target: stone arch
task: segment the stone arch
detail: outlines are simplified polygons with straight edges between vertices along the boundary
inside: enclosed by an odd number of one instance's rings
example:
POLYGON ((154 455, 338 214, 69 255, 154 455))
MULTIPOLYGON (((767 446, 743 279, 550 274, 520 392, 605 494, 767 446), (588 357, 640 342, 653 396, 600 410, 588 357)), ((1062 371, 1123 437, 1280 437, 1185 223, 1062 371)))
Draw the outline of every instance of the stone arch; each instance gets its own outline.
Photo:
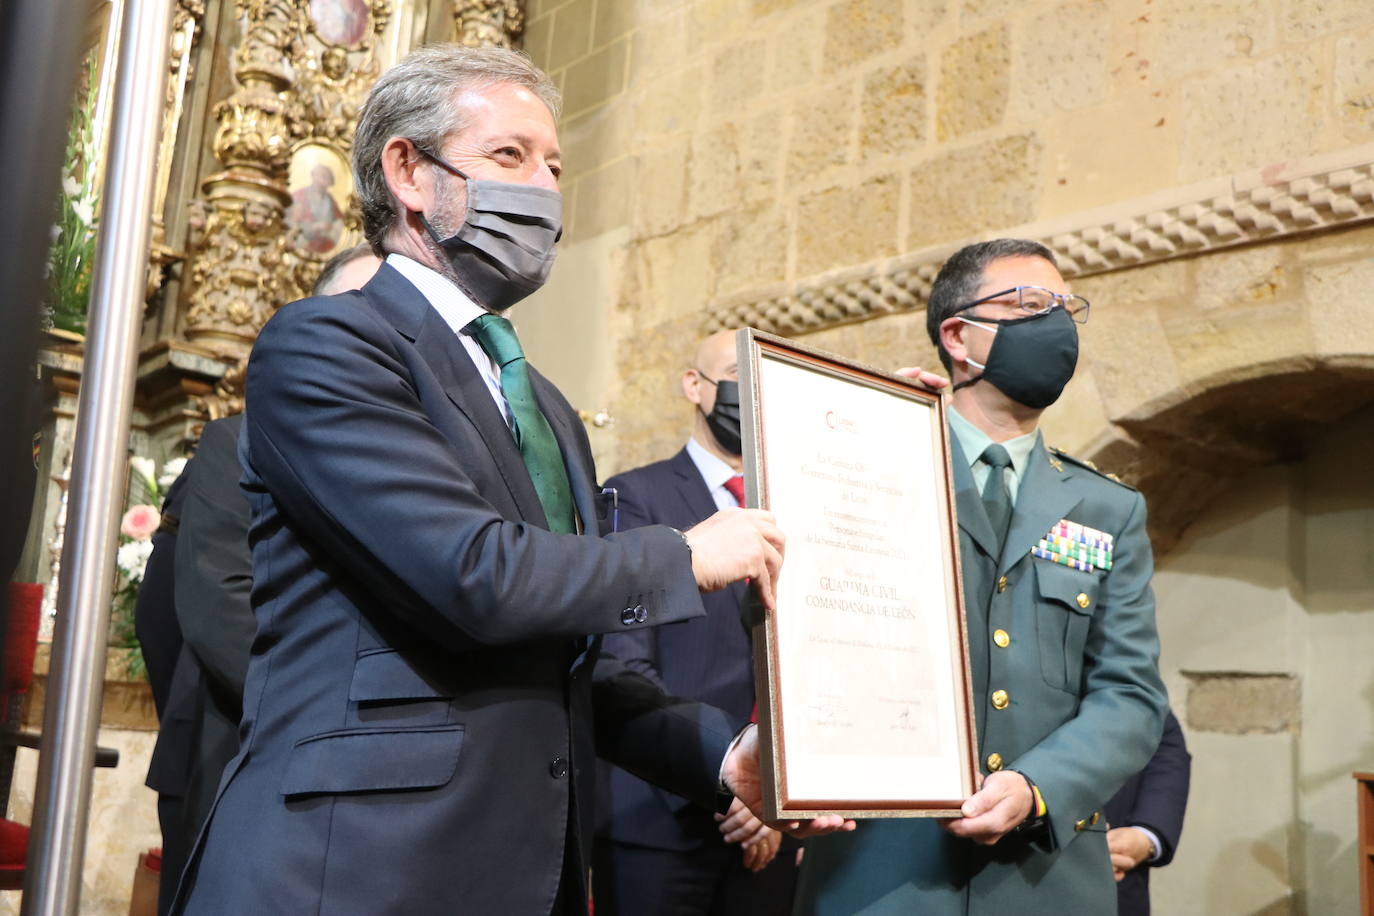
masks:
POLYGON ((1097 304, 1085 337, 1084 364, 1088 376, 1065 396, 1099 401, 1102 413, 1086 424, 1081 406, 1066 446, 1143 489, 1149 501, 1156 550, 1167 550, 1211 499, 1245 471, 1269 464, 1300 460, 1318 429, 1336 423, 1374 401, 1374 241, 1374 229, 1363 227, 1247 246, 1083 279, 1075 287, 1097 304))
POLYGON ((1253 377, 1237 379, 1222 373, 1184 398, 1118 421, 1097 448, 1087 450, 1086 457, 1136 485, 1145 493, 1150 509, 1150 529, 1157 553, 1167 551, 1196 517, 1239 476, 1261 466, 1302 460, 1317 434, 1374 403, 1374 357, 1373 353, 1353 358, 1313 358, 1302 354, 1256 366, 1253 377))

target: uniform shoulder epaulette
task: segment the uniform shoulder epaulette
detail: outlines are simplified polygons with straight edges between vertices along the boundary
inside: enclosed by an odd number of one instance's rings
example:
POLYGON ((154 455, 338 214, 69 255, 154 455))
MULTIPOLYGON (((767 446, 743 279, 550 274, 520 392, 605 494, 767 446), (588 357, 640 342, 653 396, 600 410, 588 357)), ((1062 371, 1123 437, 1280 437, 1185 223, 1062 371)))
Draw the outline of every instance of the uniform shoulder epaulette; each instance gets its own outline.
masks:
POLYGON ((1122 486, 1132 489, 1137 489, 1124 481, 1116 474, 1101 470, 1091 460, 1078 458, 1056 447, 1048 446, 1051 456, 1051 465, 1055 464, 1055 459, 1061 459, 1076 466, 1081 467, 1122 486))

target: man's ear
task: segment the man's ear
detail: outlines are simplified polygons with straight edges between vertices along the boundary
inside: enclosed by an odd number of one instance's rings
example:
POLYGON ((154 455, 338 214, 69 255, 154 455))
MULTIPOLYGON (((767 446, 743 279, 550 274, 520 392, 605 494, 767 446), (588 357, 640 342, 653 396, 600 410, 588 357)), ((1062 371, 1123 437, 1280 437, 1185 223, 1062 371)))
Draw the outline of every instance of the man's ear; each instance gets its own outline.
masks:
POLYGON ((684 396, 690 403, 700 406, 702 398, 701 381, 698 371, 689 368, 682 373, 681 380, 681 385, 684 396))
POLYGON ((383 172, 390 192, 407 211, 424 212, 428 207, 430 192, 432 188, 432 177, 427 169, 420 168, 424 158, 409 139, 393 135, 385 144, 381 157, 383 172))
POLYGON ((968 353, 967 348, 963 340, 963 335, 968 327, 960 318, 952 317, 944 320, 941 324, 939 330, 940 341, 943 348, 949 355, 953 363, 962 363, 966 361, 968 353))

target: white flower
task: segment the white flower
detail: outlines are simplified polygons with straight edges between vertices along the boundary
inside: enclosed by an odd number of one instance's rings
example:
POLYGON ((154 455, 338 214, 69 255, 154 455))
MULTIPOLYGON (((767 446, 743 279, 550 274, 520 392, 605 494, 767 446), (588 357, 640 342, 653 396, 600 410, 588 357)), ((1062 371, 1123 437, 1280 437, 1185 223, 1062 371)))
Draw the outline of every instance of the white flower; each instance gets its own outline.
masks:
POLYGON ((183 471, 187 462, 186 457, 180 457, 169 460, 164 464, 162 474, 158 477, 157 484, 164 492, 178 478, 183 471))
POLYGON ((129 541, 118 548, 116 559, 116 565, 125 573, 125 578, 132 582, 142 581, 148 559, 151 554, 153 547, 151 540, 129 541))
POLYGON ((61 237, 62 233, 62 226, 59 224, 55 224, 51 227, 50 234, 50 246, 57 243, 61 237))
POLYGON ((130 466, 133 471, 141 480, 146 486, 154 483, 156 479, 156 468, 155 463, 152 459, 140 456, 134 456, 129 459, 130 466))
POLYGON ((81 188, 74 176, 68 175, 63 177, 62 184, 63 193, 70 198, 75 198, 80 192, 81 188))
POLYGON ((73 200, 71 204, 73 212, 76 216, 84 225, 89 226, 93 224, 93 208, 90 200, 73 200))

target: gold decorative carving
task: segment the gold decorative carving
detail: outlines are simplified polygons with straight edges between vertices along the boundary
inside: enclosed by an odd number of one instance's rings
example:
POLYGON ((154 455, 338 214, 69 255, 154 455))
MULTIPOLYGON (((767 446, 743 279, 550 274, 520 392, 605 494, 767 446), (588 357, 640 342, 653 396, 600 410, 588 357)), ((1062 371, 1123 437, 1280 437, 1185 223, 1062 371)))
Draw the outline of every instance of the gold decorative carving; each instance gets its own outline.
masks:
POLYGON ((214 153, 225 168, 204 180, 204 196, 192 218, 194 256, 185 331, 187 338, 229 354, 245 354, 260 327, 280 305, 305 295, 318 271, 320 257, 294 249, 283 220, 291 199, 287 189, 288 167, 295 150, 305 143, 324 143, 346 157, 358 108, 380 69, 376 57, 378 41, 390 16, 390 0, 339 0, 338 5, 297 0, 237 0, 242 39, 234 54, 236 90, 213 110, 219 124, 213 140, 214 153))
MULTIPOLYGON (((1213 180, 1058 219, 998 230, 982 238, 1013 237, 1037 239, 1055 251, 1064 277, 1080 277, 1260 241, 1374 220, 1374 143, 1213 180)), ((748 326, 779 334, 810 332, 894 312, 924 309, 932 281, 943 261, 959 247, 977 239, 967 239, 790 285, 761 290, 711 306, 706 323, 707 330, 748 326)))
POLYGON ((469 47, 492 47, 519 48, 525 22, 523 4, 518 0, 455 0, 453 9, 455 38, 457 42, 469 47))
POLYGON ((369 25, 359 40, 350 44, 338 44, 330 39, 349 36, 329 36, 329 28, 322 29, 310 11, 310 4, 303 2, 297 8, 296 38, 290 49, 290 58, 297 80, 292 88, 289 115, 292 138, 328 142, 344 151, 350 149, 358 111, 380 72, 377 50, 378 40, 390 18, 390 0, 371 0, 366 3, 369 25))
POLYGON ((197 404, 211 421, 242 412, 244 405, 246 387, 247 357, 244 357, 222 377, 212 393, 196 397, 197 404))

